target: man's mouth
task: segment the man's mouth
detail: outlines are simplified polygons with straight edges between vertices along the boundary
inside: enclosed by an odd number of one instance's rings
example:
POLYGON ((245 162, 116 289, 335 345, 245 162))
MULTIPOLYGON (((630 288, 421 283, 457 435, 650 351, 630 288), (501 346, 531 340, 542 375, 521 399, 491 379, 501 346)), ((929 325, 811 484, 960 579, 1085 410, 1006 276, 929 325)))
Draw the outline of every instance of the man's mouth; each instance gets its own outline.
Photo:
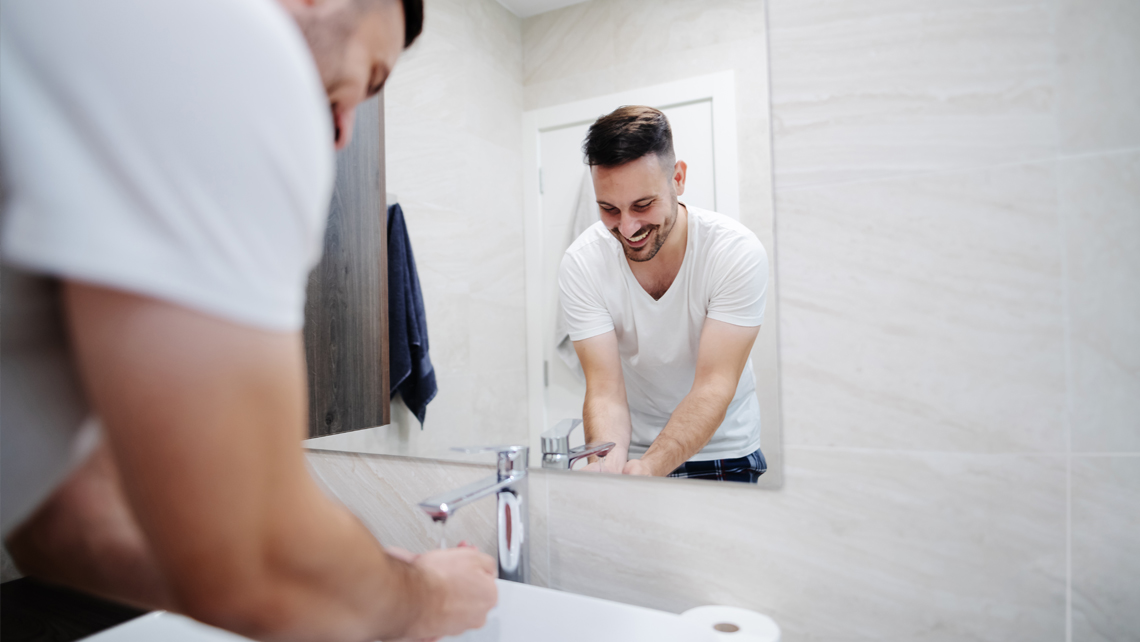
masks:
POLYGON ((626 239, 631 245, 635 245, 641 242, 646 239, 651 230, 648 226, 642 230, 637 234, 633 236, 626 239))
POLYGON ((648 225, 639 230, 635 235, 628 237, 621 233, 616 226, 610 229, 610 232, 624 244, 628 249, 635 250, 640 250, 648 244, 650 234, 657 230, 659 226, 655 225, 648 225))

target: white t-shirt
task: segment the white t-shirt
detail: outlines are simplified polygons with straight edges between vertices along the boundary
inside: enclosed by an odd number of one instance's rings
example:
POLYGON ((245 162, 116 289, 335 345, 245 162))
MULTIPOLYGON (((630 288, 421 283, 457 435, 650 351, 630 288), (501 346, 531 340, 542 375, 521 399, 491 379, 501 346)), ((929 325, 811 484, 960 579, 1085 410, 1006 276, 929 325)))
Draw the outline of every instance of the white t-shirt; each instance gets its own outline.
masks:
MULTIPOLYGON (((2 260, 25 274, 76 279, 165 300, 239 323, 275 331, 297 331, 303 326, 307 274, 320 258, 334 171, 333 134, 328 102, 314 61, 299 27, 275 0, 16 0, 4 2, 0 35, 0 149, 6 197, 2 234, 2 260)), ((66 470, 66 453, 23 453, 22 457, 45 457, 40 471, 18 471, 21 453, 11 451, 23 431, 72 430, 77 426, 43 426, 28 414, 43 398, 21 408, 20 398, 55 393, 32 385, 27 375, 38 361, 29 353, 25 362, 5 354, 3 473, 4 528, 66 470)), ((29 307, 13 304, 4 310, 16 314, 29 307)), ((5 343, 11 354, 22 353, 19 345, 5 343)))
MULTIPOLYGON (((600 221, 592 226, 567 249, 560 268, 559 283, 571 340, 578 341, 614 330, 618 343, 632 425, 630 454, 641 456, 657 437, 694 382, 701 331, 706 317, 747 328, 761 325, 765 309, 768 273, 768 256, 756 236, 738 222, 715 212, 688 207, 688 236, 682 265, 672 285, 659 300, 654 300, 635 279, 620 243, 600 221)), ((751 358, 742 373, 725 418, 708 444, 689 461, 744 457, 760 447, 760 415, 751 358)))

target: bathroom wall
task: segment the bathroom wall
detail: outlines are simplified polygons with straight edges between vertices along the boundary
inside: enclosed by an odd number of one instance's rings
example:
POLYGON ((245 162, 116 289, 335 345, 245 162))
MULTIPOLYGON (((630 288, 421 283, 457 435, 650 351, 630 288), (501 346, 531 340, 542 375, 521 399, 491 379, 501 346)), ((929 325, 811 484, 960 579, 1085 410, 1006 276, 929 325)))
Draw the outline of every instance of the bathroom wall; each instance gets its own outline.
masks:
MULTIPOLYGON (((766 611, 783 626, 785 640, 1126 640, 1140 627, 1140 393, 1140 99, 1140 5, 1130 0, 910 0, 772 0, 768 7, 785 445, 785 487, 776 492, 689 482, 533 473, 532 511, 535 578, 546 586, 674 611, 711 602, 766 611)), ((677 65, 719 47, 726 67, 747 68, 748 16, 766 10, 761 2, 717 0, 700 5, 731 20, 727 30, 693 14, 694 2, 586 3, 522 22, 525 108, 556 102, 636 66, 639 53, 669 42, 677 65)), ((314 473, 387 543, 424 550, 438 535, 411 504, 425 496, 487 473, 486 468, 363 455, 312 453, 314 473)), ((491 505, 486 501, 450 527, 450 539, 468 538, 490 551, 491 505)), ((454 329, 467 338, 483 332, 474 326, 454 329)), ((647 72, 646 85, 664 80, 647 72)))
POLYGON ((521 20, 494 0, 433 0, 426 2, 425 28, 421 37, 404 53, 385 87, 387 191, 396 196, 404 212, 421 283, 430 338, 430 353, 439 386, 438 396, 428 405, 424 429, 398 398, 393 401, 391 426, 324 438, 310 447, 424 455, 441 454, 454 445, 526 441, 524 266, 521 173, 522 53, 521 20))

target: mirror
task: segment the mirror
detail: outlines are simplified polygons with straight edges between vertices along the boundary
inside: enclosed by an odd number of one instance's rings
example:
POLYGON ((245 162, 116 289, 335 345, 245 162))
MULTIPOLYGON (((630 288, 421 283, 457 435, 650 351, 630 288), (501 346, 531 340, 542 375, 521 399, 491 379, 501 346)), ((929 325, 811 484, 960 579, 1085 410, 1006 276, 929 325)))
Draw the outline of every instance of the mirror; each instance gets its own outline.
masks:
MULTIPOLYGON (((622 105, 648 105, 664 113, 671 128, 675 157, 687 167, 680 211, 713 211, 753 233, 767 253, 768 275, 763 320, 751 351, 751 373, 760 416, 760 444, 769 469, 758 480, 759 487, 778 488, 782 480, 774 229, 771 177, 766 15, 763 2, 709 10, 697 4, 591 0, 532 15, 516 15, 494 0, 428 3, 424 35, 402 58, 386 86, 384 100, 387 197, 401 206, 421 289, 438 392, 427 406, 423 425, 398 397, 392 400, 390 425, 307 441, 309 447, 464 461, 485 461, 449 450, 457 446, 506 443, 530 444, 532 467, 541 465, 541 435, 564 419, 581 417, 585 387, 571 343, 559 328, 559 267, 570 242, 600 218, 593 176, 582 158, 583 139, 594 120, 622 105)), ((570 433, 570 448, 585 443, 581 426, 570 433)))

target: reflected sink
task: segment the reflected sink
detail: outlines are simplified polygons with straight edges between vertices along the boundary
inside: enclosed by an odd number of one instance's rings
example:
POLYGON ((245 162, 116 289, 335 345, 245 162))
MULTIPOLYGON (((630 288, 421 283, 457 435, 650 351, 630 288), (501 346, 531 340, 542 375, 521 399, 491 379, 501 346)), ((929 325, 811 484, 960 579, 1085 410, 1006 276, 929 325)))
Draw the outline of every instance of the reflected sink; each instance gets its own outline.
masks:
MULTIPOLYGON (((484 628, 441 639, 450 642, 580 642, 585 639, 594 642, 715 642, 712 631, 675 614, 506 581, 498 580, 499 603, 490 613, 484 628)), ((246 638, 201 624, 188 618, 164 612, 154 612, 85 639, 90 642, 247 642, 246 638)))

